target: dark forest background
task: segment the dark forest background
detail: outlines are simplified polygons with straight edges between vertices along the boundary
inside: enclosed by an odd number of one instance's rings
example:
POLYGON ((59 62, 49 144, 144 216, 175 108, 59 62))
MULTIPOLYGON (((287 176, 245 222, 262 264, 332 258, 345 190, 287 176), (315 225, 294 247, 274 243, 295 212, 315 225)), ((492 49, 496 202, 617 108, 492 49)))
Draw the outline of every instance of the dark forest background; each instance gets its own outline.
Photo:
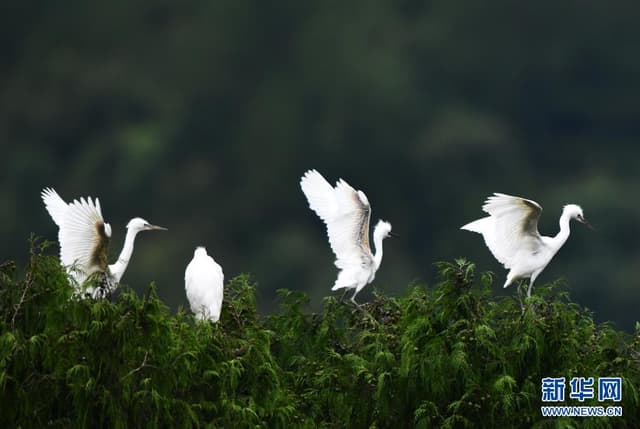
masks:
POLYGON ((99 196, 105 218, 113 226, 112 256, 117 257, 129 218, 139 216, 170 229, 165 233, 141 233, 124 282, 141 291, 155 279, 159 296, 174 309, 186 303, 182 276, 196 245, 205 245, 230 278, 247 271, 258 281, 258 303, 263 312, 274 308, 277 288, 305 291, 317 310, 337 275, 322 223, 308 208, 297 181, 308 168, 317 168, 332 182, 341 177, 366 193, 373 206, 373 218, 389 220, 401 238, 385 241, 385 257, 374 286, 393 296, 415 280, 433 283, 434 262, 463 256, 496 273, 494 290, 500 289, 506 272, 491 256, 478 235, 458 230, 462 224, 482 216, 481 203, 493 191, 525 196, 542 204, 541 233, 553 236, 563 204, 580 203, 597 232, 574 223, 570 239, 538 280, 540 284, 564 277, 573 300, 594 310, 597 321, 612 320, 627 330, 634 325, 640 300, 640 221, 638 154, 640 98, 640 3, 591 1, 483 2, 360 0, 349 1, 230 1, 134 2, 115 0, 108 3, 5 1, 0 10, 0 259, 27 260, 30 232, 54 241, 58 234, 38 195, 44 186, 53 186, 66 201, 82 196, 99 196))

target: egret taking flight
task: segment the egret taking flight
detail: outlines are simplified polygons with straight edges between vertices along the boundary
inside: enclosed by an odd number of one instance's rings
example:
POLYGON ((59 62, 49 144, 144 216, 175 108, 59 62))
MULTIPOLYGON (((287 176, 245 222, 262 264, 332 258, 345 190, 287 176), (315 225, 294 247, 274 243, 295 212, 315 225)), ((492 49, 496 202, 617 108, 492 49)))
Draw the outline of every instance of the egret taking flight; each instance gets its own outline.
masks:
POLYGON ((461 229, 476 232, 482 234, 486 244, 496 259, 506 268, 510 270, 504 285, 505 289, 517 279, 526 278, 531 278, 526 296, 530 297, 534 281, 564 244, 570 235, 570 220, 574 219, 592 228, 584 217, 582 208, 574 204, 565 205, 559 222, 560 226, 560 232, 554 237, 542 236, 538 231, 538 221, 542 208, 539 204, 531 200, 499 193, 495 193, 486 200, 482 208, 489 216, 480 219, 462 226, 461 229))
POLYGON ((93 298, 103 296, 107 292, 112 292, 119 282, 127 267, 133 251, 135 238, 138 232, 146 230, 167 230, 165 228, 151 224, 141 218, 134 218, 128 223, 124 246, 115 264, 107 265, 107 250, 112 231, 110 225, 104 221, 98 199, 93 200, 89 197, 74 201, 68 204, 52 188, 45 188, 42 192, 41 196, 47 210, 59 229, 58 237, 60 246, 60 260, 67 270, 80 286, 91 276, 96 273, 104 273, 106 278, 105 284, 96 289, 90 286, 86 290, 93 298))
POLYGON ((375 274, 380 266, 383 254, 383 240, 391 235, 391 224, 380 219, 374 230, 373 237, 376 253, 372 253, 369 243, 369 228, 371 209, 369 202, 364 192, 355 190, 348 183, 341 179, 337 183, 335 188, 330 185, 321 174, 314 170, 308 170, 301 179, 300 185, 308 201, 309 205, 326 224, 329 241, 336 258, 335 265, 340 271, 332 289, 336 290, 342 288, 355 290, 350 300, 357 306, 355 298, 362 288, 374 280, 375 274))
POLYGON ((205 320, 218 321, 220 316, 223 298, 223 289, 224 277, 222 269, 207 253, 206 248, 201 246, 196 248, 193 259, 188 265, 185 271, 185 288, 187 296, 191 309, 198 319, 205 320))

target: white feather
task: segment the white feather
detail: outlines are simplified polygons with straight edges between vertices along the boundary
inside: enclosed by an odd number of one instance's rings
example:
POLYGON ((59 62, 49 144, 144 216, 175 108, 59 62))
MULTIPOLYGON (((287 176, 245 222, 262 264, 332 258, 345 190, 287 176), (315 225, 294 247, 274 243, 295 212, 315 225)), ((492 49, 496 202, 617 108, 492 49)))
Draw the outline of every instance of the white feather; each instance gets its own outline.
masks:
POLYGON ((365 196, 364 202, 357 193, 345 180, 339 180, 334 189, 316 170, 311 170, 304 175, 301 181, 301 187, 308 200, 310 206, 326 224, 329 241, 336 258, 335 264, 338 268, 347 269, 354 265, 359 265, 363 258, 373 258, 368 242, 368 233, 370 213, 370 206, 365 196), (362 234, 363 227, 366 231, 362 234))
MULTIPOLYGON (((69 204, 65 203, 55 190, 45 187, 41 195, 46 208, 53 220, 59 227, 58 237, 60 245, 60 258, 62 263, 79 284, 94 272, 98 271, 102 268, 93 262, 93 253, 102 243, 103 238, 98 232, 98 223, 104 223, 98 198, 94 202, 91 198, 76 200, 69 204)), ((109 230, 108 224, 105 230, 109 230)))
POLYGON ((538 221, 543 208, 533 200, 497 193, 495 193, 484 202, 483 209, 489 216, 464 225, 462 229, 482 234, 486 244, 494 256, 509 271, 504 287, 509 286, 514 280, 522 278, 530 278, 528 293, 529 296, 534 281, 569 237, 570 229, 569 224, 571 219, 575 218, 584 223, 588 223, 584 220, 581 207, 574 205, 565 206, 560 221, 560 232, 554 237, 542 236, 538 230, 538 221))
POLYGON ((369 227, 371 208, 366 195, 361 191, 357 191, 341 178, 334 189, 318 171, 309 169, 302 177, 300 183, 301 188, 306 197, 310 207, 323 220, 326 225, 329 242, 336 257, 335 264, 340 270, 338 277, 332 289, 347 288, 356 288, 352 301, 356 294, 367 284, 373 280, 382 258, 382 240, 390 233, 391 225, 385 222, 379 222, 374 233, 374 239, 376 246, 376 256, 372 254, 369 242, 369 227))
POLYGON ((42 191, 41 196, 47 210, 51 217, 54 221, 56 225, 60 227, 63 223, 65 214, 68 208, 68 204, 60 197, 54 189, 50 188, 46 188, 42 191))
POLYGON ((81 197, 80 201, 76 200, 69 204, 59 231, 59 239, 61 250, 61 260, 64 266, 74 266, 80 269, 87 275, 102 269, 96 264, 92 263, 92 257, 95 249, 102 245, 103 238, 99 233, 97 227, 99 223, 104 223, 98 198, 94 201, 90 198, 85 199, 81 197))
POLYGON ((207 253, 205 247, 199 247, 195 250, 193 259, 188 265, 185 271, 185 287, 186 293, 191 309, 198 319, 205 319, 217 322, 220 316, 223 299, 223 291, 224 277, 222 269, 207 253))
POLYGON ((542 210, 541 206, 534 201, 495 192, 494 196, 489 197, 483 206, 483 210, 491 216, 470 223, 460 228, 482 234, 488 247, 496 259, 508 269, 513 268, 515 256, 523 251, 535 252, 543 244, 537 228, 538 219, 542 210))

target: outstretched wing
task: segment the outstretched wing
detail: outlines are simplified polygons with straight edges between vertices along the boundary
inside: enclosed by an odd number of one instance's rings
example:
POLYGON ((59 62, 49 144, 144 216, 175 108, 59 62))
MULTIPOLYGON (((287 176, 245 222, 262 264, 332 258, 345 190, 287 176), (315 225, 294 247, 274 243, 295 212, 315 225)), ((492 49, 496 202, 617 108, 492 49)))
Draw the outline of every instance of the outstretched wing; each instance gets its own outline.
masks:
POLYGON ((82 198, 69 204, 59 229, 59 239, 61 250, 61 261, 64 266, 74 266, 82 271, 87 275, 99 269, 105 270, 107 266, 106 257, 106 250, 108 243, 108 235, 98 199, 94 201, 90 198, 82 198))
POLYGON ((371 252, 369 242, 369 226, 371 210, 370 205, 364 193, 354 189, 341 178, 334 189, 317 170, 309 170, 302 178, 300 184, 310 206, 326 224, 329 241, 336 258, 335 264, 339 268, 344 269, 362 263, 363 258, 371 259, 371 252))
POLYGON ((42 199, 49 214, 56 224, 60 227, 63 222, 65 214, 68 208, 68 204, 60 197, 54 189, 50 188, 44 188, 41 194, 42 199))
POLYGON ((535 253, 543 244, 538 229, 538 222, 542 208, 539 204, 534 201, 522 198, 494 192, 494 195, 488 198, 483 206, 483 210, 491 216, 478 220, 464 226, 462 228, 482 234, 488 247, 497 260, 510 269, 513 263, 513 259, 519 252, 528 251, 535 253))

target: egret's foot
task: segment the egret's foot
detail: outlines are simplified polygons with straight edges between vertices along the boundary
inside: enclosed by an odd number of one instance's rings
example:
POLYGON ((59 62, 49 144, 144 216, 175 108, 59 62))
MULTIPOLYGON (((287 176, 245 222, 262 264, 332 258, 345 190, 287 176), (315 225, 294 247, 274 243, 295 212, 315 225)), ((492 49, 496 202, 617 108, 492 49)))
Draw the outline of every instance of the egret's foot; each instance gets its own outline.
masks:
POLYGON ((380 325, 380 324, 371 313, 367 310, 366 305, 367 304, 362 304, 362 305, 356 302, 356 301, 352 299, 350 300, 354 306, 354 310, 351 314, 355 314, 357 309, 362 314, 363 318, 364 319, 368 319, 372 326, 377 327, 380 325))
POLYGON ((357 303, 353 297, 350 300, 354 307, 362 312, 365 312, 364 308, 358 303, 357 303))

